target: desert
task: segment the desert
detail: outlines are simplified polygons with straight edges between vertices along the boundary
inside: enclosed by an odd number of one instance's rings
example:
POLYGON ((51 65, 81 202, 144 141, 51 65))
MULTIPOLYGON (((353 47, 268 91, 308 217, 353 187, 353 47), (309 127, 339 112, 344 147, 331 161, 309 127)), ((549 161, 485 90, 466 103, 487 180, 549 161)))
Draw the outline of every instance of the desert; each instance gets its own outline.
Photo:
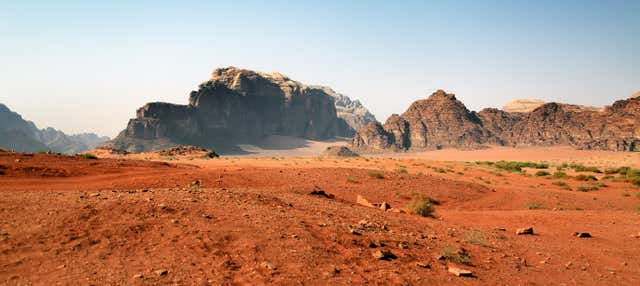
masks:
POLYGON ((501 1, 479 0, 441 1, 291 1, 183 1, 3 1, 0 9, 0 286, 45 285, 498 285, 502 286, 583 285, 640 286, 640 52, 640 1, 501 1))

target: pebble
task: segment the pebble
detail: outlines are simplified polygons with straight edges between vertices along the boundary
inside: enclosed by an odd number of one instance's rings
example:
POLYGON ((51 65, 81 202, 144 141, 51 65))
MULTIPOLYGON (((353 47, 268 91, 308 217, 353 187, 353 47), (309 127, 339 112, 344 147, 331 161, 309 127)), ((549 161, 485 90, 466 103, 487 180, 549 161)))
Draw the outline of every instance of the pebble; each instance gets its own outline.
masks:
POLYGON ((261 263, 262 267, 272 270, 276 270, 277 269, 277 265, 276 267, 275 265, 268 262, 263 262, 261 263))
POLYGON ((454 274, 455 276, 462 277, 472 277, 473 275, 473 273, 471 271, 459 268, 453 267, 449 267, 448 270, 448 272, 454 274))
POLYGON ((534 231, 532 227, 528 227, 530 228, 521 228, 516 230, 516 234, 519 235, 533 235, 534 233, 534 231))
POLYGON ((154 271, 155 274, 159 276, 166 276, 168 274, 168 270, 164 269, 161 269, 154 271))
POLYGON ((374 252, 373 251, 372 256, 376 259, 381 260, 385 260, 387 261, 392 260, 397 258, 396 254, 395 256, 391 251, 383 251, 379 250, 374 252))

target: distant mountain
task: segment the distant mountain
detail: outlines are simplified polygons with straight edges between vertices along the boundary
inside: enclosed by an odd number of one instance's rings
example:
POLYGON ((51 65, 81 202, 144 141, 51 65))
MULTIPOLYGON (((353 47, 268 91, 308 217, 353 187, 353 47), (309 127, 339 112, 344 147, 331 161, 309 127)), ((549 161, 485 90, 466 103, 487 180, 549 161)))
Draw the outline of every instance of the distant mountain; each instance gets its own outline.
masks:
POLYGON ((493 108, 485 109, 479 112, 470 111, 454 95, 438 90, 428 98, 414 102, 404 114, 391 116, 384 125, 372 122, 357 132, 352 141, 352 148, 359 152, 406 151, 416 151, 446 148, 460 148, 471 149, 480 148, 486 145, 519 146, 539 146, 568 145, 580 149, 627 151, 640 151, 640 97, 616 101, 613 105, 602 108, 558 103, 545 103, 528 112, 516 112, 512 113, 493 108))
POLYGON ((312 88, 316 88, 321 90, 327 94, 333 97, 338 117, 344 119, 349 126, 355 131, 359 130, 370 122, 376 121, 375 116, 366 108, 362 104, 359 100, 352 101, 349 97, 335 91, 329 87, 323 86, 309 86, 312 88))
POLYGON ((537 99, 516 99, 508 102, 503 108, 504 111, 513 113, 518 112, 530 112, 534 110, 536 108, 544 104, 545 104, 545 102, 541 100, 537 99))
POLYGON ((630 96, 630 98, 639 98, 640 96, 640 91, 639 91, 635 93, 630 96))
POLYGON ((98 145, 109 140, 109 137, 100 137, 92 133, 87 133, 75 135, 67 135, 63 132, 50 127, 43 129, 38 129, 34 123, 23 119, 21 115, 12 111, 4 104, 0 104, 0 146, 7 149, 25 152, 48 151, 72 154, 86 151, 94 148, 98 145))
POLYGON ((223 152, 236 152, 239 144, 251 144, 262 141, 266 137, 272 135, 290 136, 315 140, 331 139, 336 136, 351 136, 355 132, 337 113, 334 98, 322 90, 305 85, 279 73, 266 73, 232 67, 214 69, 209 80, 199 85, 198 90, 191 91, 188 105, 181 105, 158 102, 148 103, 137 110, 137 118, 131 119, 126 128, 113 140, 102 146, 134 152, 153 151, 177 145, 192 145, 223 152))

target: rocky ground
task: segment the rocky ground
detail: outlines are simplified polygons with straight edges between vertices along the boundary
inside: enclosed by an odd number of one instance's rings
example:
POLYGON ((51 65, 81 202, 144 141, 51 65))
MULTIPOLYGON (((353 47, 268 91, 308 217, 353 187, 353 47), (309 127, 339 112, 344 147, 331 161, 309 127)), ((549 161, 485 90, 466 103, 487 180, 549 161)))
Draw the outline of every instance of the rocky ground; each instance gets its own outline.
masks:
MULTIPOLYGON (((221 158, 163 157, 157 154, 125 155, 110 154, 108 158, 93 159, 89 156, 26 155, 4 152, 0 157, 0 285, 105 285, 178 285, 293 284, 324 285, 328 284, 453 285, 639 285, 640 274, 640 188, 628 182, 604 179, 605 174, 564 169, 569 178, 552 178, 533 175, 542 170, 554 173, 563 160, 555 157, 549 169, 524 168, 525 173, 511 172, 492 166, 461 161, 432 161, 421 155, 398 158, 370 157, 335 159, 313 157, 267 158, 226 157, 221 158), (429 196, 434 201, 432 218, 412 213, 411 202, 429 196), (573 177, 592 174, 598 181, 580 181, 573 177), (533 227, 533 234, 516 235, 517 229, 533 227), (377 206, 359 205, 358 196, 377 206), (574 232, 589 233, 592 237, 580 238, 574 232), (383 201, 390 209, 385 211, 378 207, 383 201)), ((635 155, 624 162, 637 166, 640 158, 635 155)), ((581 160, 572 153, 571 161, 581 160)))

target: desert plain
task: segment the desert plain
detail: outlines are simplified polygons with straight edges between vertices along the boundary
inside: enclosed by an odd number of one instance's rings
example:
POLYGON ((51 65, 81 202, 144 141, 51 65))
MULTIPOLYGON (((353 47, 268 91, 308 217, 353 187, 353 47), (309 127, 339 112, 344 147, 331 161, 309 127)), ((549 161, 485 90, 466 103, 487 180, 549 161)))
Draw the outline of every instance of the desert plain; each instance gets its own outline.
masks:
POLYGON ((283 157, 261 152, 250 156, 224 156, 212 159, 198 152, 114 154, 106 150, 94 150, 89 156, 0 152, 0 285, 47 285, 54 280, 59 285, 345 285, 637 285, 640 281, 640 189, 624 172, 640 168, 639 153, 576 150, 570 147, 492 148, 470 151, 452 149, 415 153, 400 153, 354 157, 329 157, 311 154, 326 146, 313 143, 283 157), (530 227, 534 234, 516 234, 530 227))

